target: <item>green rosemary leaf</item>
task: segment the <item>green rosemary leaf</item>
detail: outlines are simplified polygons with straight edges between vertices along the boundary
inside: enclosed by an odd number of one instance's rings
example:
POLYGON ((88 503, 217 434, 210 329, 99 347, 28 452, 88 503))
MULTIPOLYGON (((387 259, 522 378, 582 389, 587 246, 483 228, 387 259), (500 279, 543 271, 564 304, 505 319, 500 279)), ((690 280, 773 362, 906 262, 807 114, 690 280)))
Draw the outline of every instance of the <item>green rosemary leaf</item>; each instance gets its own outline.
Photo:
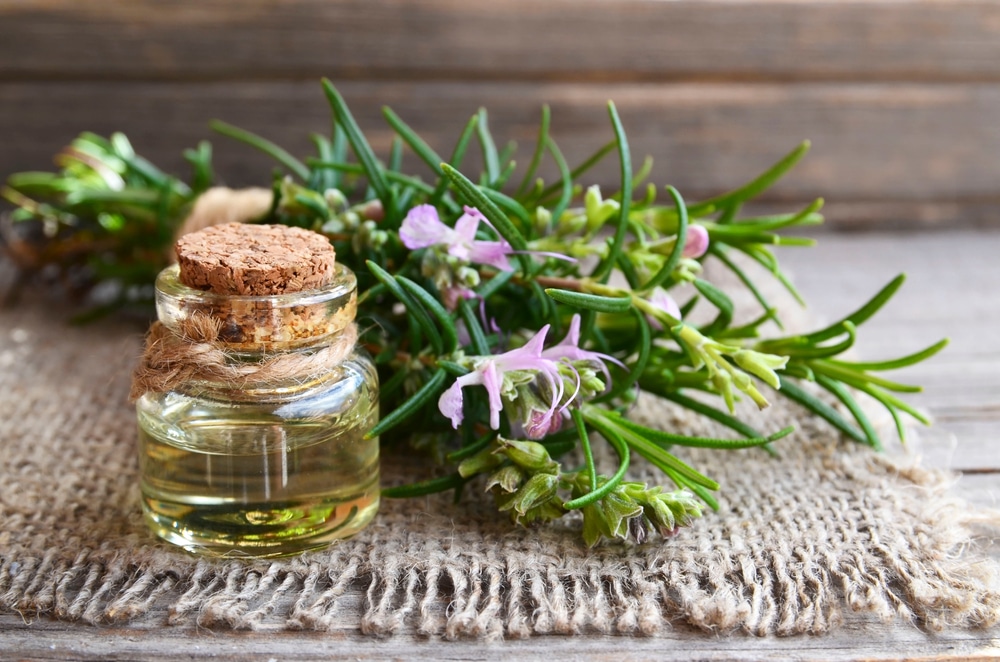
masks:
POLYGON ((785 288, 796 300, 801 306, 805 307, 806 305, 804 298, 778 266, 776 259, 772 253, 763 246, 756 244, 739 245, 735 247, 766 268, 785 288))
POLYGON ((212 165, 212 147, 210 142, 204 140, 199 142, 197 148, 184 150, 183 157, 192 165, 193 171, 192 189, 194 193, 199 194, 209 188, 214 183, 214 173, 212 165))
POLYGON ((511 161, 517 149, 517 142, 511 139, 498 154, 498 161, 500 165, 511 161))
POLYGON ((361 131, 343 98, 330 81, 324 77, 322 83, 325 93, 339 125, 343 127, 346 137, 363 168, 369 183, 376 195, 383 204, 387 215, 391 216, 394 210, 394 202, 391 191, 384 175, 384 170, 376 158, 368 142, 361 131))
POLYGON ((503 188, 516 169, 517 165, 516 161, 511 160, 501 172, 494 185, 495 190, 499 191, 503 188))
POLYGON ((588 476, 590 488, 590 492, 594 492, 597 488, 597 475, 591 445, 584 418, 581 411, 577 408, 572 408, 571 414, 579 439, 582 451, 584 455, 586 469, 588 476))
MULTIPOLYGON (((578 166, 571 171, 571 179, 575 181, 592 168, 617 147, 617 139, 613 139, 599 148, 598 150, 578 166)), ((562 184, 559 182, 551 185, 541 191, 536 197, 537 203, 542 203, 550 197, 560 191, 562 184)))
POLYGON ((664 466, 684 478, 688 485, 699 485, 711 490, 718 490, 720 486, 717 482, 701 473, 672 454, 663 449, 642 436, 622 427, 616 427, 621 435, 637 452, 648 460, 655 463, 659 466, 664 466))
POLYGON ((759 333, 759 327, 770 320, 774 320, 776 313, 776 309, 771 308, 766 310, 759 316, 753 320, 739 327, 731 327, 717 333, 713 336, 716 340, 729 339, 745 339, 758 337, 759 333))
MULTIPOLYGON (((736 264, 732 260, 727 253, 728 249, 723 245, 709 245, 709 252, 720 260, 729 270, 733 272, 765 310, 776 310, 763 295, 746 273, 736 264)), ((780 330, 784 327, 776 313, 772 318, 780 330)))
POLYGON ((729 450, 748 448, 760 446, 779 440, 789 435, 796 429, 792 425, 766 437, 756 437, 740 439, 724 439, 696 437, 674 434, 649 428, 633 422, 616 413, 609 415, 616 423, 633 431, 656 443, 660 444, 729 450))
POLYGON ((422 161, 439 177, 444 177, 440 165, 443 159, 388 106, 384 106, 382 110, 383 116, 396 132, 422 161))
POLYGON ((548 139, 551 113, 549 106, 546 104, 542 106, 542 116, 534 152, 520 184, 517 189, 515 196, 518 197, 523 195, 527 191, 541 161, 542 156, 548 144, 548 139))
POLYGON ((446 370, 438 369, 420 389, 372 428, 363 438, 371 439, 381 435, 402 423, 413 415, 434 398, 438 396, 447 377, 446 370))
POLYGON ((454 321, 451 316, 437 299, 415 282, 403 276, 396 276, 397 281, 424 306, 425 306, 436 319, 441 328, 444 343, 443 347, 444 353, 449 354, 455 351, 458 346, 458 338, 454 321))
MULTIPOLYGON (((456 169, 460 168, 469 144, 478 124, 478 115, 473 115, 466 124, 454 148, 450 159, 449 164, 456 169)), ((445 175, 442 169, 442 173, 429 200, 430 204, 434 205, 438 204, 444 197, 451 179, 445 175)), ((437 163, 437 169, 441 170, 441 163, 437 163)))
POLYGON ((636 290, 640 290, 640 278, 631 260, 627 254, 623 253, 619 256, 617 265, 628 283, 631 289, 636 290))
POLYGON ((854 371, 831 363, 823 359, 818 359, 811 362, 811 366, 816 370, 824 373, 831 377, 857 387, 862 384, 871 383, 889 390, 906 393, 917 393, 922 391, 922 387, 918 386, 900 383, 867 373, 854 371))
MULTIPOLYGON (((334 114, 333 123, 333 135, 331 160, 337 162, 346 162, 348 142, 346 134, 342 126, 336 121, 336 117, 334 114)), ((341 173, 337 171, 331 172, 332 186, 339 189, 341 182, 341 173)))
MULTIPOLYGON (((887 410, 893 419, 896 430, 901 443, 906 443, 906 436, 905 427, 902 421, 896 406, 891 398, 887 398, 885 393, 877 388, 869 385, 865 388, 860 390, 876 400, 887 410)), ((923 420, 919 419, 924 424, 930 424, 925 417, 923 420)))
POLYGON ((883 450, 881 442, 869 419, 861 408, 844 386, 838 382, 821 374, 816 374, 816 380, 818 384, 833 395, 845 405, 863 432, 869 446, 878 451, 883 450))
POLYGON ((553 220, 558 223, 559 220, 571 201, 573 192, 573 180, 567 164, 563 155, 554 140, 550 136, 547 141, 547 146, 553 157, 560 173, 560 179, 561 193, 551 212, 553 220))
POLYGON ((628 390, 635 387, 639 379, 648 365, 652 347, 652 339, 650 326, 645 314, 633 307, 632 311, 638 325, 638 339, 636 343, 636 359, 625 378, 613 384, 612 388, 604 395, 597 399, 597 401, 613 401, 620 397, 628 390))
POLYGON ((328 221, 332 217, 332 213, 327 205, 317 200, 311 195, 307 195, 304 193, 299 193, 293 196, 294 201, 300 205, 309 209, 318 217, 324 221, 328 221))
POLYGON ((444 341, 435 325, 421 303, 414 299, 392 276, 373 261, 367 260, 366 264, 373 276, 386 286, 389 291, 404 305, 409 313, 413 315, 420 328, 426 335, 433 348, 434 352, 439 355, 443 353, 444 341))
MULTIPOLYGON (((431 194, 434 190, 431 186, 415 176, 411 176, 390 170, 386 170, 382 172, 387 181, 404 185, 406 187, 415 189, 425 194, 431 194)), ((361 175, 366 173, 363 166, 354 163, 321 161, 313 159, 307 159, 307 163, 313 168, 319 170, 326 170, 361 175)), ((450 209, 458 210, 458 207, 448 200, 441 202, 450 209)))
POLYGON ((410 498, 428 495, 462 487, 468 481, 456 473, 447 476, 390 488, 386 488, 381 491, 381 496, 387 498, 410 498))
POLYGON ((658 392, 662 397, 715 421, 749 438, 761 438, 763 435, 753 428, 727 413, 694 399, 688 397, 676 391, 658 392))
POLYGON ((384 383, 379 387, 380 397, 383 402, 387 402, 403 384, 410 373, 408 370, 402 368, 395 371, 393 375, 384 383))
POLYGON ((673 200, 678 218, 676 238, 672 251, 660 269, 646 284, 643 289, 648 290, 664 283, 671 275, 682 257, 686 241, 689 222, 687 208, 683 199, 674 187, 668 185, 667 190, 673 200))
POLYGON ((518 202, 514 199, 496 190, 480 186, 479 189, 484 195, 492 201, 503 211, 514 216, 521 221, 523 229, 529 233, 532 229, 532 221, 529 212, 518 202))
POLYGON ((841 333, 847 334, 846 338, 839 343, 833 345, 821 346, 810 344, 804 344, 802 336, 797 336, 767 340, 757 344, 758 351, 781 354, 798 359, 824 358, 837 355, 852 347, 856 339, 856 328, 849 320, 841 323, 841 333))
POLYGON ((726 225, 735 221, 739 212, 742 207, 741 203, 736 202, 728 205, 723 208, 716 222, 720 225, 726 225))
POLYGON ((473 350, 477 355, 484 356, 490 354, 489 344, 483 329, 468 299, 462 299, 459 303, 458 308, 465 325, 470 338, 470 344, 473 350))
POLYGON ((466 458, 476 454, 488 446, 491 442, 497 438, 496 432, 490 431, 472 443, 448 454, 445 458, 452 463, 457 463, 466 458))
POLYGON ((514 271, 504 271, 498 273, 480 286, 476 291, 479 299, 487 300, 491 297, 512 279, 514 275, 514 271))
POLYGON ((216 132, 255 148, 269 155, 284 166, 303 181, 308 181, 311 172, 304 164, 282 148, 271 142, 257 135, 219 120, 214 120, 209 123, 210 128, 216 132))
POLYGON ((500 173, 499 159, 496 146, 489 129, 488 124, 488 114, 486 108, 480 108, 478 112, 477 136, 481 147, 483 157, 486 180, 486 184, 490 186, 494 185, 498 178, 500 173))
POLYGON ((733 203, 740 203, 753 198, 769 188, 794 166, 809 150, 811 144, 808 140, 803 142, 797 147, 762 174, 749 183, 735 190, 696 204, 689 207, 689 214, 695 218, 713 208, 718 209, 733 203))
MULTIPOLYGON (((325 168, 311 168, 310 176, 307 185, 308 189, 321 193, 334 187, 333 182, 335 171, 325 168)), ((333 161, 332 146, 330 142, 325 136, 315 133, 310 135, 310 138, 314 144, 317 154, 316 158, 320 161, 333 161)))
POLYGON ((865 444, 869 443, 865 435, 849 423, 834 409, 826 403, 802 389, 791 380, 783 378, 781 386, 780 393, 797 402, 815 414, 826 420, 839 430, 856 441, 865 444))
POLYGON ((403 155, 403 143, 399 136, 394 136, 391 143, 387 170, 393 172, 399 172, 401 168, 403 155))
POLYGON ((689 485, 688 487, 714 511, 718 511, 720 509, 718 501, 715 498, 707 489, 699 485, 689 485))
MULTIPOLYGON (((630 464, 630 453, 628 443, 620 436, 616 434, 608 427, 603 428, 595 426, 619 455, 619 466, 614 475, 598 488, 592 487, 591 491, 581 497, 564 503, 564 509, 571 510, 582 508, 610 494, 623 480, 630 464)), ((593 461, 591 455, 588 469, 591 473, 593 487, 595 479, 593 461)), ((581 428, 580 436, 582 444, 587 435, 585 429, 581 428)), ((580 424, 584 423, 582 413, 578 418, 575 414, 579 411, 574 409, 574 420, 580 418, 580 424)), ((589 449, 589 439, 584 447, 589 449)))
POLYGON ((876 370, 881 371, 893 370, 911 366, 930 358, 937 354, 949 344, 949 339, 942 340, 918 352, 895 359, 875 362, 848 362, 833 360, 828 361, 838 366, 856 371, 876 370))
MULTIPOLYGON (((510 220, 491 199, 486 196, 477 186, 461 173, 447 164, 441 164, 442 169, 452 182, 459 194, 468 204, 477 208, 490 222, 497 231, 511 246, 516 251, 527 251, 527 244, 524 238, 510 220)), ((516 255, 522 266, 522 270, 526 273, 530 271, 530 262, 523 252, 516 255)))
POLYGON ((905 281, 905 274, 899 274, 866 303, 858 309, 841 320, 821 330, 802 336, 805 342, 814 344, 834 337, 841 333, 840 328, 843 323, 849 321, 857 328, 877 313, 894 295, 905 281))
POLYGON ((450 375, 454 377, 460 377, 467 374, 471 371, 460 364, 447 360, 439 359, 435 362, 437 366, 445 370, 450 375))
POLYGON ((619 297, 610 297, 554 288, 546 288, 545 293, 556 301, 579 308, 605 313, 619 313, 628 312, 632 307, 631 298, 627 296, 619 297))
POLYGON ((593 277, 600 282, 607 282, 621 252, 625 241, 631 203, 631 187, 632 176, 631 155, 626 135, 614 103, 609 101, 607 107, 615 135, 619 153, 622 196, 620 203, 618 220, 614 237, 609 247, 608 254, 595 271, 593 277))
POLYGON ((699 278, 694 281, 695 288, 711 303, 720 311, 715 320, 702 331, 706 335, 711 335, 715 331, 720 331, 727 328, 732 319, 734 311, 734 306, 732 300, 723 292, 710 283, 699 278))

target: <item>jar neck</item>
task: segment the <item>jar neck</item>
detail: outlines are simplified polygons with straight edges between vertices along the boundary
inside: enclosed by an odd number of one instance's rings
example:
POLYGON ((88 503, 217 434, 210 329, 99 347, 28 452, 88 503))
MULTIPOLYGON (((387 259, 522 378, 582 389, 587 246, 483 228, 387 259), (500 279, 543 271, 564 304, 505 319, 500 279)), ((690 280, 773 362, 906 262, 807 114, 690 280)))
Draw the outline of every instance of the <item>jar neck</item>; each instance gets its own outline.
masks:
POLYGON ((353 323, 357 310, 356 277, 347 267, 337 264, 333 281, 323 288, 278 295, 258 296, 222 295, 190 288, 179 281, 179 268, 175 265, 162 271, 156 282, 157 315, 162 324, 175 334, 192 342, 209 342, 220 346, 233 356, 250 358, 279 352, 303 350, 308 351, 336 342, 340 333, 353 323))

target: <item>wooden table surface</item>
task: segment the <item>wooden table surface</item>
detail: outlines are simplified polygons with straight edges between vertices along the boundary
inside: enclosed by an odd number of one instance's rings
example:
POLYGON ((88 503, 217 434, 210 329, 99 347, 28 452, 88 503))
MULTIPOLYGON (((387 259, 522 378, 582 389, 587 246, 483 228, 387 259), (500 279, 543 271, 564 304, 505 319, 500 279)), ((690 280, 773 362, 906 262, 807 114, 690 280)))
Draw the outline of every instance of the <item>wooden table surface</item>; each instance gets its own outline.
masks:
MULTIPOLYGON (((858 353, 866 357, 905 353, 948 335, 952 345, 930 363, 898 373, 927 387, 913 402, 933 413, 937 426, 922 433, 904 449, 893 444, 890 453, 921 457, 925 466, 961 471, 952 492, 979 506, 1000 508, 1000 455, 995 444, 1000 436, 1000 329, 1000 232, 959 231, 930 233, 821 234, 819 248, 786 250, 781 256, 820 318, 831 319, 852 309, 901 270, 909 274, 908 283, 893 302, 861 330, 858 353)), ((353 622, 329 633, 212 631, 190 627, 162 627, 166 616, 160 611, 128 627, 98 628, 38 618, 0 615, 0 659, 172 660, 183 659, 247 660, 392 659, 615 659, 687 660, 692 659, 787 659, 792 660, 907 659, 962 660, 1000 658, 1000 628, 931 634, 905 623, 881 623, 862 615, 848 616, 842 628, 826 636, 752 638, 741 635, 720 636, 677 627, 654 639, 606 636, 546 637, 487 644, 476 641, 450 642, 405 636, 382 640, 362 636, 353 622)), ((978 545, 1000 561, 1000 534, 978 545)))

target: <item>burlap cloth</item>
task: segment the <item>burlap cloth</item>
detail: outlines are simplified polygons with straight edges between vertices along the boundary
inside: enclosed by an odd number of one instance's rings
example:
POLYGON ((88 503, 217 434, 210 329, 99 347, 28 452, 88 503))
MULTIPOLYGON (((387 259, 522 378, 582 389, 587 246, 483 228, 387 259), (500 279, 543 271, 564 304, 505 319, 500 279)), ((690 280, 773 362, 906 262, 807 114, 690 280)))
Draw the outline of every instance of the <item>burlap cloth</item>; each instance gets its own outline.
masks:
MULTIPOLYGON (((115 320, 81 328, 66 327, 65 314, 28 293, 17 305, 0 310, 0 609, 100 624, 140 618, 221 628, 343 629, 345 623, 379 636, 401 631, 456 637, 522 637, 537 633, 614 632, 652 634, 678 620, 709 630, 763 634, 822 633, 837 625, 849 610, 914 620, 923 627, 984 626, 1000 622, 998 564, 977 550, 969 506, 944 494, 951 475, 899 465, 838 437, 829 427, 778 401, 762 426, 771 431, 796 421, 801 431, 780 443, 779 461, 756 449, 726 453, 682 450, 684 457, 722 483, 721 507, 675 537, 638 547, 612 543, 589 551, 580 541, 577 519, 531 530, 516 528, 498 515, 488 497, 468 488, 463 502, 455 506, 449 496, 385 502, 375 523, 355 538, 298 558, 263 563, 197 559, 152 538, 142 523, 137 489, 134 410, 126 403, 130 370, 140 351, 141 325, 115 320)), ((648 400, 635 416, 690 433, 724 433, 685 412, 648 400)), ((429 476, 426 469, 398 459, 384 464, 385 484, 429 476)), ((634 478, 643 478, 649 468, 637 461, 634 478)))

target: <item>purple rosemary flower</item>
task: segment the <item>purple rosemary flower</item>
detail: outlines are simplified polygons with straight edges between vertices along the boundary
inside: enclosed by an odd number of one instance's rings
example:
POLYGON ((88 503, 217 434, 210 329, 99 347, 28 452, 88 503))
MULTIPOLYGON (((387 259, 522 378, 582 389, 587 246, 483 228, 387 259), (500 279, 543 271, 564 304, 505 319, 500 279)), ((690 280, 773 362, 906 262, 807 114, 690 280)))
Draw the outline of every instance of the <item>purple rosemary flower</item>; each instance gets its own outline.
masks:
POLYGON ((522 347, 496 356, 469 358, 473 371, 460 377, 440 397, 438 404, 440 412, 450 420, 456 429, 463 420, 463 388, 482 384, 487 390, 490 410, 490 425, 492 429, 499 429, 500 415, 505 402, 513 408, 527 438, 538 439, 561 429, 564 410, 576 400, 590 397, 604 390, 611 379, 605 361, 619 362, 613 357, 579 348, 580 317, 576 315, 572 320, 566 337, 559 343, 547 349, 542 349, 550 327, 546 325, 522 347), (600 372, 604 379, 597 378, 600 372))
POLYGON ((701 225, 691 224, 688 228, 686 240, 682 255, 685 258, 698 258, 705 254, 709 246, 709 236, 707 230, 701 225))
POLYGON ((481 221, 488 223, 483 215, 477 209, 465 206, 465 212, 456 222, 454 228, 449 227, 440 220, 437 210, 431 205, 426 204, 416 206, 409 211, 400 228, 399 235, 404 245, 411 250, 440 245, 446 246, 446 252, 453 257, 469 262, 488 265, 503 271, 513 270, 506 256, 514 252, 511 246, 505 241, 483 241, 475 238, 481 221))
MULTIPOLYGON (((655 287, 648 298, 648 302, 655 307, 676 319, 681 321, 681 313, 678 305, 671 295, 664 289, 660 287, 655 287)), ((651 327, 658 331, 662 331, 664 328, 663 324, 653 315, 647 315, 647 319, 651 327)))
POLYGON ((515 390, 518 383, 539 379, 546 383, 557 396, 552 405, 553 411, 563 395, 563 385, 557 362, 542 356, 542 348, 550 326, 546 325, 524 346, 504 353, 477 361, 473 371, 459 378, 441 395, 438 405, 442 414, 451 420, 453 427, 457 428, 463 420, 463 387, 481 385, 487 389, 490 411, 490 425, 493 430, 499 429, 499 415, 503 407, 502 394, 516 395, 515 390))

